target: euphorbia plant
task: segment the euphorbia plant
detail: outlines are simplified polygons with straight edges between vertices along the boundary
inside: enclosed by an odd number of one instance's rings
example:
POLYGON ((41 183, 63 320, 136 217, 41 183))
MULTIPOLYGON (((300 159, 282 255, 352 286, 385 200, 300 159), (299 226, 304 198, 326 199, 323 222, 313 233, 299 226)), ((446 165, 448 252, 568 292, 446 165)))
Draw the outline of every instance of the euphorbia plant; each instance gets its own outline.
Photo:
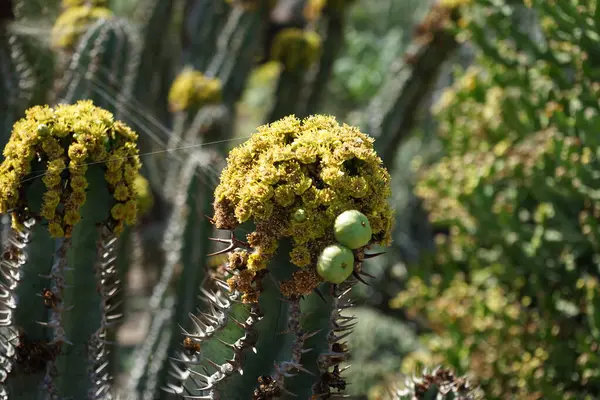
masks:
POLYGON ((341 313, 352 304, 346 298, 356 280, 363 280, 362 261, 369 256, 364 253, 373 244, 390 244, 393 213, 387 201, 391 193, 389 175, 373 148, 374 140, 354 127, 338 124, 334 117, 318 115, 301 120, 290 116, 259 128, 249 140, 231 151, 215 192, 213 224, 220 229, 229 231, 229 238, 214 239, 229 246, 217 253, 229 253, 226 276, 217 285, 217 290, 205 293, 210 308, 193 316, 190 330, 184 330, 186 348, 201 349, 197 352, 182 351, 171 373, 179 382, 169 384, 168 391, 179 394, 192 393, 207 399, 220 397, 263 399, 279 398, 290 392, 301 398, 327 398, 346 386, 340 364, 346 359, 348 350, 344 340, 354 323, 354 318, 341 313), (274 331, 292 335, 276 341, 271 339, 274 331), (236 236, 236 230, 249 231, 244 241, 236 236), (245 391, 249 383, 254 383, 254 392, 245 391))

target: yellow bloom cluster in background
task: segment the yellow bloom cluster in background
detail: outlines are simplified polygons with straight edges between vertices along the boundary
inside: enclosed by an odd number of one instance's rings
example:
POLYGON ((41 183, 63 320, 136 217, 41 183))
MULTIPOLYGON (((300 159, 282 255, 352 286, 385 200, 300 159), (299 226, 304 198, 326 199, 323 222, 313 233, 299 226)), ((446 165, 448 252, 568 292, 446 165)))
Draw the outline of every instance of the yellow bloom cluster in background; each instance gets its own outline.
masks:
POLYGON ((314 21, 321 17, 322 14, 325 9, 332 9, 338 12, 342 12, 345 8, 355 1, 353 0, 308 0, 305 5, 303 11, 304 17, 309 21, 314 21))
POLYGON ((137 202, 138 212, 138 216, 141 216, 148 212, 154 205, 154 199, 150 185, 149 181, 145 177, 140 174, 138 174, 133 183, 133 186, 135 190, 137 202))
MULTIPOLYGON (((320 251, 334 242, 333 225, 337 216, 347 210, 355 209, 366 215, 369 220, 375 241, 386 245, 390 243, 393 214, 388 202, 391 192, 389 175, 373 148, 373 139, 353 127, 338 124, 333 116, 315 116, 300 120, 292 116, 261 127, 248 141, 231 151, 215 192, 215 224, 220 229, 232 229, 247 221, 254 221, 256 228, 247 238, 254 251, 239 262, 232 260, 231 265, 241 264, 253 273, 265 268, 283 238, 292 238, 293 248, 290 254, 291 261, 300 268, 291 281, 281 286, 284 293, 310 293, 320 281, 314 269, 320 251)), ((239 253, 233 253, 232 257, 240 257, 239 253)))
POLYGON ((319 34, 313 31, 304 30, 296 28, 288 28, 279 32, 275 38, 271 52, 271 58, 276 61, 281 62, 287 71, 295 71, 305 69, 311 66, 320 56, 322 43, 319 34))
POLYGON ((438 4, 444 7, 453 8, 454 8, 471 4, 474 0, 440 0, 438 4))
POLYGON ((199 108, 205 105, 217 103, 221 100, 222 90, 221 83, 219 79, 206 76, 201 72, 188 67, 184 69, 175 79, 170 89, 168 97, 170 111, 176 112, 199 108))
POLYGON ((85 32, 88 27, 96 21, 102 19, 109 19, 113 17, 112 11, 104 5, 80 5, 78 1, 68 1, 68 6, 57 18, 52 30, 52 43, 55 48, 66 49, 70 49, 74 47, 79 37, 85 32))
POLYGON ((95 7, 108 7, 109 5, 109 1, 107 0, 62 0, 60 5, 64 8, 84 6, 95 7))
POLYGON ((72 229, 80 220, 79 210, 86 200, 86 189, 89 184, 85 176, 90 163, 103 165, 106 169, 105 179, 116 203, 110 211, 115 223, 114 233, 121 233, 125 223, 132 224, 136 220, 137 208, 136 191, 134 185, 141 165, 138 157, 137 136, 129 127, 119 121, 114 121, 112 114, 93 105, 91 101, 80 101, 74 105, 60 105, 53 109, 47 106, 37 106, 27 110, 25 117, 15 123, 10 140, 4 150, 5 159, 0 166, 0 212, 4 213, 16 207, 28 209, 28 199, 24 195, 26 187, 34 183, 36 178, 41 178, 46 188, 40 215, 49 222, 50 235, 56 237, 69 236, 72 229), (32 165, 39 166, 41 171, 32 171, 32 165))

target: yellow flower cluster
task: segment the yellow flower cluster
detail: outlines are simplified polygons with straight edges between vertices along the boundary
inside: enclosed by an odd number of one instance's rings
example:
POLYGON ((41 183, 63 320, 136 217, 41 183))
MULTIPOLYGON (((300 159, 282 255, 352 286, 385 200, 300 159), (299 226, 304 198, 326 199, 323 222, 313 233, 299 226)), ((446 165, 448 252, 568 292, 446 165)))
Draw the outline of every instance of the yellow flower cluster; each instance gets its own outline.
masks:
POLYGON ((451 8, 455 8, 468 5, 472 3, 474 1, 472 0, 440 0, 439 3, 440 6, 451 8))
POLYGON ((138 215, 141 216, 150 210, 154 204, 154 200, 151 189, 150 184, 147 179, 140 174, 138 174, 135 179, 133 183, 134 190, 136 194, 136 198, 138 210, 138 215))
POLYGON ((168 97, 170 111, 176 112, 199 108, 205 105, 219 102, 221 99, 222 91, 220 79, 215 78, 211 78, 205 75, 201 72, 188 67, 186 68, 177 76, 170 89, 168 97))
POLYGON ((305 69, 312 65, 318 58, 321 52, 321 38, 315 31, 307 31, 296 28, 289 28, 281 31, 276 35, 271 52, 271 58, 276 61, 281 62, 287 71, 295 71, 301 69, 305 69))
POLYGON ((304 16, 307 21, 314 21, 320 18, 322 14, 323 10, 327 4, 327 0, 308 0, 305 5, 303 11, 304 16))
POLYGON ((321 17, 322 13, 326 8, 336 10, 337 12, 341 12, 350 4, 354 2, 354 0, 308 0, 304 6, 303 13, 307 21, 314 21, 321 17))
POLYGON ((75 5, 67 8, 59 15, 52 29, 52 43, 55 48, 66 49, 72 49, 75 45, 78 39, 85 31, 89 25, 100 19, 109 19, 113 17, 111 10, 101 5, 75 5))
MULTIPOLYGON (((268 125, 262 126, 249 140, 231 151, 227 163, 215 192, 215 225, 221 229, 231 229, 251 219, 257 229, 246 238, 254 251, 248 256, 245 267, 254 271, 264 269, 283 238, 292 238, 293 246, 290 256, 292 263, 302 268, 314 269, 320 252, 327 246, 334 243, 333 226, 336 217, 346 210, 355 209, 367 215, 376 241, 386 245, 390 243, 393 213, 387 201, 391 194, 390 176, 373 148, 373 139, 351 126, 338 124, 334 117, 317 115, 300 121, 292 115, 268 125)), ((314 287, 318 280, 299 274, 298 278, 314 287)), ((303 292, 313 290, 299 285, 287 285, 303 292)))
POLYGON ((49 232, 54 237, 69 236, 73 227, 80 219, 79 209, 86 199, 87 178, 86 173, 89 163, 102 164, 106 167, 105 178, 116 202, 110 211, 115 224, 114 232, 121 233, 125 223, 131 224, 135 221, 137 210, 136 192, 134 183, 141 165, 136 144, 137 136, 129 127, 119 121, 114 121, 111 113, 94 106, 91 101, 80 101, 74 105, 60 105, 53 109, 47 106, 36 106, 26 111, 26 116, 15 123, 10 140, 4 150, 5 159, 0 166, 0 212, 4 213, 16 207, 28 208, 28 200, 24 194, 26 186, 33 184, 40 171, 32 171, 32 164, 45 169, 42 180, 47 190, 44 194, 40 215, 49 222, 49 232))
POLYGON ((81 6, 100 7, 108 7, 108 0, 62 0, 60 5, 64 8, 77 7, 81 6))

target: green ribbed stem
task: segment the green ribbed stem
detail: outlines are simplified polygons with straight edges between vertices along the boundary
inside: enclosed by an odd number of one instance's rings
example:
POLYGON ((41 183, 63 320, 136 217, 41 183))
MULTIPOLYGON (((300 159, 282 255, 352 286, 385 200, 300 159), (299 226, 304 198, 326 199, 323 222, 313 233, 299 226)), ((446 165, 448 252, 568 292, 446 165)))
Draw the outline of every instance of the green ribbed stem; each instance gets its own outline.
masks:
POLYGON ((244 368, 244 374, 233 376, 229 379, 228 384, 223 386, 223 398, 230 398, 234 400, 244 400, 252 398, 252 394, 257 384, 259 376, 270 374, 273 368, 274 362, 285 344, 283 332, 286 330, 289 304, 281 299, 283 299, 276 281, 281 281, 290 278, 293 271, 297 268, 289 263, 288 253, 284 248, 280 248, 277 254, 270 264, 268 274, 263 278, 262 283, 264 290, 260 295, 259 305, 263 318, 257 324, 255 328, 258 338, 256 345, 257 353, 248 352, 244 368))
POLYGON ((21 44, 20 38, 12 35, 8 32, 2 21, 0 21, 0 70, 2 73, 0 77, 0 111, 0 144, 3 148, 10 136, 12 126, 21 115, 33 95, 33 82, 31 79, 31 71, 24 56, 21 44))
MULTIPOLYGON (((222 344, 219 340, 232 344, 244 336, 246 330, 236 324, 233 319, 243 322, 249 317, 248 306, 240 303, 233 303, 228 313, 229 318, 226 326, 209 340, 203 343, 201 353, 204 360, 201 365, 205 367, 211 372, 215 372, 215 369, 207 360, 220 364, 224 364, 234 356, 233 350, 222 344)), ((221 397, 233 400, 249 399, 240 392, 245 386, 240 385, 239 373, 234 372, 226 380, 221 383, 218 390, 221 397)), ((194 368, 195 371, 202 373, 205 371, 201 368, 194 368)), ((195 385, 189 385, 190 390, 195 390, 195 385)), ((247 357, 251 351, 246 351, 247 357)))
MULTIPOLYGON (((174 0, 141 0, 138 5, 133 20, 137 24, 141 26, 140 32, 141 42, 140 59, 135 76, 134 88, 135 98, 143 105, 148 107, 152 110, 157 109, 158 102, 164 102, 165 108, 167 96, 160 97, 152 90, 156 87, 150 83, 163 77, 163 70, 155 67, 161 64, 162 59, 165 55, 168 42, 165 41, 164 29, 170 23, 173 16, 173 10, 174 0), (154 66, 150 69, 148 66, 154 66)), ((136 126, 138 131, 143 131, 136 126)))
POLYGON ((66 286, 63 293, 63 301, 66 306, 74 306, 71 310, 63 312, 62 319, 65 335, 72 345, 63 346, 64 351, 57 361, 58 376, 56 378, 56 386, 62 396, 77 399, 85 399, 88 395, 88 390, 94 386, 86 369, 90 362, 87 346, 90 339, 99 328, 102 317, 101 308, 101 297, 97 290, 97 284, 95 268, 97 253, 97 243, 99 239, 99 225, 107 220, 113 199, 107 188, 102 167, 92 165, 87 172, 86 177, 89 183, 86 202, 81 208, 82 220, 73 228, 71 243, 66 254, 67 266, 70 270, 65 271, 65 280, 66 286))
MULTIPOLYGON (((33 228, 31 242, 26 246, 27 261, 22 268, 23 277, 21 282, 16 289, 18 305, 14 312, 14 325, 22 336, 19 342, 23 344, 35 343, 49 343, 53 337, 51 330, 41 324, 48 322, 49 310, 45 305, 41 296, 44 288, 50 288, 51 284, 48 279, 52 266, 52 262, 56 247, 55 240, 50 237, 47 227, 40 223, 36 223, 33 228)), ((38 399, 42 396, 42 382, 46 373, 44 364, 40 364, 37 368, 17 362, 14 374, 7 380, 9 393, 13 394, 18 393, 23 394, 24 398, 38 399)), ((31 210, 35 213, 41 209, 42 197, 45 187, 42 180, 38 179, 31 182, 27 190, 28 203, 31 210)), ((33 163, 32 170, 41 170, 41 163, 33 163)))
POLYGON ((268 8, 264 1, 259 8, 253 11, 245 11, 238 7, 234 7, 227 19, 222 35, 217 44, 216 51, 207 70, 207 75, 217 77, 221 80, 223 102, 229 109, 233 109, 245 89, 248 76, 255 67, 256 55, 260 48, 264 27, 263 23, 268 13, 268 8))
POLYGON ((267 121, 272 122, 294 113, 294 112, 300 104, 305 83, 304 79, 306 75, 305 71, 299 70, 289 71, 283 70, 279 78, 274 101, 273 107, 269 114, 267 121))
POLYGON ((320 112, 322 109, 323 100, 327 91, 327 83, 330 79, 335 61, 344 44, 344 15, 345 9, 340 10, 327 8, 325 11, 325 27, 322 35, 323 39, 322 50, 320 58, 318 62, 318 70, 310 83, 309 92, 298 113, 298 117, 305 117, 320 112))
MULTIPOLYGON (((212 225, 206 217, 212 210, 212 195, 204 189, 203 181, 206 171, 204 170, 210 159, 208 153, 199 152, 192 155, 192 157, 184 167, 175 201, 174 213, 181 213, 182 221, 180 241, 173 247, 172 252, 168 257, 178 261, 182 268, 182 272, 178 279, 176 291, 176 302, 168 354, 174 354, 181 349, 182 337, 179 327, 190 328, 190 316, 205 305, 198 297, 199 291, 207 277, 207 264, 210 245, 208 238, 212 236, 212 225)), ((167 359, 159 376, 160 385, 164 386, 169 381, 168 372, 170 366, 167 359)))
MULTIPOLYGON (((82 220, 74 227, 71 238, 52 239, 45 225, 39 224, 33 229, 33 240, 28 246, 28 261, 23 268, 24 279, 17 288, 18 306, 14 314, 15 326, 21 330, 25 344, 39 341, 38 349, 43 349, 47 352, 53 347, 62 350, 55 359, 47 356, 34 365, 32 361, 17 364, 16 373, 8 379, 9 391, 14 394, 18 393, 21 398, 34 399, 43 398, 48 393, 68 398, 86 399, 90 389, 98 389, 87 370, 96 360, 91 359, 88 350, 89 341, 100 327, 105 316, 101 312, 102 298, 97 289, 96 269, 97 245, 99 238, 99 228, 108 218, 111 205, 114 201, 105 181, 103 167, 91 166, 87 172, 86 177, 89 183, 86 201, 80 210, 82 220), (45 302, 41 295, 44 288, 50 289, 55 296, 56 302, 45 302)), ((41 180, 36 180, 27 189, 28 204, 33 212, 39 210, 44 187, 41 180)), ((42 350, 31 350, 26 354, 37 354, 42 350)))
POLYGON ((134 35, 127 21, 116 19, 100 20, 93 24, 81 39, 59 88, 58 101, 71 104, 78 100, 85 99, 93 100, 94 104, 113 113, 117 119, 121 119, 133 92, 134 77, 139 61, 139 56, 134 35))
MULTIPOLYGON (((42 276, 48 275, 52 264, 52 259, 54 252, 54 242, 50 237, 46 227, 41 224, 35 224, 32 233, 32 240, 27 247, 28 262, 22 268, 23 272, 22 283, 17 286, 16 295, 18 299, 18 306, 15 310, 14 315, 15 324, 25 336, 26 341, 51 341, 51 333, 48 328, 42 326, 38 322, 44 322, 48 320, 48 310, 44 305, 41 295, 43 289, 50 286, 47 279, 42 276)), ((8 380, 9 392, 22 394, 26 398, 36 399, 40 394, 40 384, 46 371, 42 369, 32 374, 17 373, 8 380)), ((18 365, 16 371, 24 371, 18 365)))
POLYGON ((184 11, 185 18, 182 25, 183 48, 182 53, 183 59, 181 64, 185 65, 192 64, 196 70, 204 71, 207 68, 216 51, 218 41, 226 21, 231 8, 225 1, 197 0, 186 0, 184 11))
POLYGON ((311 349, 311 351, 304 354, 301 359, 302 366, 313 374, 300 371, 295 377, 286 379, 285 386, 288 391, 297 395, 297 399, 309 399, 312 393, 312 386, 319 376, 319 371, 317 360, 320 354, 328 351, 327 335, 329 334, 330 324, 330 319, 333 303, 333 298, 330 293, 329 284, 321 284, 320 291, 325 299, 325 301, 315 293, 310 294, 300 301, 300 305, 302 314, 301 323, 302 329, 307 333, 318 331, 320 332, 304 341, 304 349, 311 349))

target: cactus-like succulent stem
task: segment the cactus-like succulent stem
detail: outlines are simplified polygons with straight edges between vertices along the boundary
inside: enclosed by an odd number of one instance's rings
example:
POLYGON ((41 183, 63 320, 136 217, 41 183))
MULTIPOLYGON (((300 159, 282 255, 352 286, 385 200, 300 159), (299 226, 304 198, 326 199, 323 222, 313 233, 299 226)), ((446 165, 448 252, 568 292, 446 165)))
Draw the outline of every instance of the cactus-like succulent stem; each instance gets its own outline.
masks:
POLYGON ((353 318, 341 314, 346 309, 352 307, 352 302, 347 299, 352 287, 356 284, 356 280, 349 280, 340 285, 332 286, 333 305, 329 320, 329 331, 327 335, 327 351, 320 354, 317 361, 319 372, 319 378, 312 387, 312 395, 316 398, 326 398, 344 391, 347 383, 341 374, 345 369, 341 367, 341 363, 347 360, 348 356, 348 349, 346 343, 341 341, 350 334, 355 323, 353 318))
POLYGON ((93 385, 90 391, 100 400, 111 396, 110 387, 112 380, 111 371, 107 368, 110 360, 110 345, 107 341, 109 330, 113 329, 122 316, 119 310, 121 304, 116 300, 119 293, 121 283, 118 277, 116 261, 117 257, 117 239, 113 232, 104 225, 100 229, 100 237, 97 244, 97 260, 95 269, 97 289, 101 296, 100 308, 101 312, 101 321, 100 326, 93 335, 88 346, 89 370, 89 378, 93 385))
POLYGON ((425 19, 430 30, 423 33, 423 37, 428 38, 423 43, 419 43, 406 66, 399 73, 383 90, 384 95, 375 98, 371 105, 369 131, 376 139, 376 148, 386 166, 393 166, 399 143, 408 136, 415 124, 415 118, 434 86, 444 63, 454 52, 460 46, 453 31, 447 28, 447 23, 458 20, 460 16, 459 10, 439 4, 435 4, 425 19), (394 93, 393 101, 389 102, 389 91, 394 93), (386 104, 381 103, 386 100, 386 104))
POLYGON ((73 57, 64 75, 56 84, 57 102, 71 103, 81 99, 92 99, 96 105, 112 112, 119 118, 124 118, 123 111, 127 108, 126 103, 132 96, 134 75, 139 63, 138 47, 136 45, 138 38, 125 21, 117 19, 96 21, 85 33, 77 47, 77 57, 73 57), (118 93, 117 99, 112 99, 113 93, 118 93))
POLYGON ((33 96, 35 88, 35 81, 32 76, 32 72, 24 55, 20 38, 10 34, 5 25, 0 22, 0 69, 2 73, 0 80, 0 93, 4 93, 0 99, 0 110, 2 110, 2 115, 0 115, 0 143, 5 144, 12 125, 25 108, 33 96))
POLYGON ((14 281, 26 279, 27 285, 20 284, 12 288, 19 305, 8 323, 17 333, 15 370, 7 379, 10 393, 35 398, 41 393, 51 396, 102 399, 109 398, 110 376, 107 372, 106 331, 118 316, 114 299, 117 289, 114 247, 116 233, 124 227, 125 220, 135 221, 136 208, 132 183, 139 166, 134 134, 124 124, 114 121, 112 115, 88 102, 81 102, 75 105, 62 105, 52 109, 48 107, 35 107, 27 111, 26 117, 16 123, 2 165, 2 209, 13 209, 13 231, 18 232, 31 228, 31 218, 44 222, 34 227, 33 245, 27 247, 28 256, 14 281), (41 177, 36 169, 43 168, 44 173, 41 177), (123 151, 131 153, 125 158, 123 151))
POLYGON ((189 343, 172 362, 171 376, 175 378, 177 382, 171 382, 164 388, 167 392, 180 395, 184 398, 203 398, 215 400, 220 398, 216 389, 220 387, 226 390, 221 384, 235 372, 242 373, 242 368, 244 361, 244 354, 247 349, 253 349, 256 342, 256 336, 253 330, 254 325, 261 319, 258 304, 245 305, 237 300, 237 294, 204 291, 204 298, 208 305, 208 309, 192 317, 194 329, 189 332, 183 329, 183 333, 188 339, 183 344, 189 343), (216 357, 225 358, 223 364, 215 361, 216 357), (184 393, 197 393, 197 396, 191 396, 184 393))
POLYGON ((259 378, 259 386, 254 390, 253 399, 258 399, 267 398, 278 393, 286 393, 294 395, 293 393, 288 391, 285 386, 285 379, 293 377, 297 371, 312 375, 311 371, 305 368, 302 364, 302 356, 308 351, 304 347, 306 340, 318 334, 320 330, 311 332, 307 332, 302 328, 301 321, 302 316, 299 296, 292 299, 288 299, 289 304, 288 315, 288 330, 284 333, 289 333, 293 335, 293 341, 291 347, 291 357, 287 360, 275 363, 274 370, 274 374, 269 378, 263 376, 259 378), (268 380, 268 384, 263 383, 268 380))
POLYGON ((49 320, 46 325, 53 329, 53 341, 57 343, 71 343, 67 337, 63 324, 63 314, 68 307, 63 300, 66 287, 67 287, 65 279, 67 268, 67 254, 71 245, 71 240, 68 238, 58 240, 57 249, 55 253, 54 261, 50 273, 51 287, 52 297, 50 305, 51 310, 49 320))
POLYGON ((0 364, 0 393, 6 395, 5 383, 8 376, 19 363, 17 347, 22 344, 20 334, 14 326, 15 313, 17 304, 16 291, 23 273, 22 269, 27 261, 26 247, 30 240, 32 229, 35 224, 35 219, 31 218, 10 230, 0 263, 0 293, 1 297, 0 306, 0 347, 1 351, 0 364))
POLYGON ((123 396, 133 393, 139 393, 140 390, 146 391, 147 386, 146 383, 148 379, 148 365, 150 365, 153 358, 156 353, 156 349, 160 347, 165 334, 165 330, 171 331, 170 323, 174 314, 175 296, 169 296, 165 299, 163 308, 157 311, 155 317, 152 321, 143 345, 137 348, 132 357, 133 363, 133 367, 130 372, 126 383, 123 390, 123 396))

